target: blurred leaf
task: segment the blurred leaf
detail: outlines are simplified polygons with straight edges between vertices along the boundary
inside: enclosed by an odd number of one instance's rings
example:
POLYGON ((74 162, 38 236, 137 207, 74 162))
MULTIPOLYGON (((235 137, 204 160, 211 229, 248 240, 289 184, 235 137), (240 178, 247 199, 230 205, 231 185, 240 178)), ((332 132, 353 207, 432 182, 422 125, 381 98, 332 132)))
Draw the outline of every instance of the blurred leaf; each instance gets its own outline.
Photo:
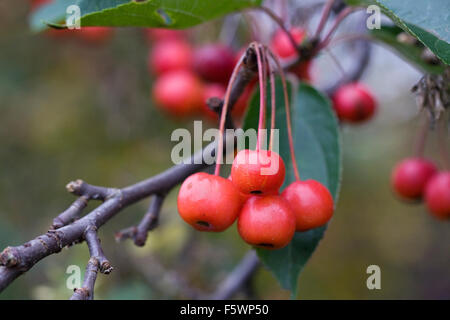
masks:
POLYGON ((450 1, 446 0, 421 1, 399 0, 393 1, 391 0, 345 0, 349 5, 376 5, 400 27, 407 32, 414 36, 433 52, 446 64, 450 64, 450 33, 448 27, 450 24, 450 1))
POLYGON ((384 43, 392 48, 404 58, 408 60, 414 64, 418 67, 423 71, 430 73, 437 74, 443 72, 444 68, 443 66, 429 64, 424 61, 421 55, 424 47, 418 47, 414 45, 409 44, 400 42, 397 39, 398 34, 402 32, 401 28, 393 26, 382 26, 382 29, 377 29, 371 30, 371 34, 375 39, 384 43))
POLYGON ((50 24, 59 23, 65 19, 67 5, 74 4, 79 5, 81 12, 81 26, 127 26, 150 27, 171 28, 178 29, 191 27, 222 16, 248 7, 261 5, 262 0, 232 0, 222 1, 200 0, 151 0, 139 2, 126 0, 56 0, 55 3, 46 6, 37 11, 31 18, 31 28, 36 31, 40 31, 47 26, 43 22, 50 24))
MULTIPOLYGON (((315 179, 327 186, 336 202, 341 178, 341 162, 340 139, 337 121, 332 111, 330 101, 315 89, 307 84, 301 84, 295 93, 294 101, 291 100, 292 126, 297 163, 302 180, 315 179)), ((325 231, 326 227, 322 227, 305 232, 297 232, 289 245, 283 249, 273 250, 257 249, 258 255, 263 262, 273 273, 284 288, 290 290, 294 297, 297 293, 297 280, 301 271, 316 248, 325 231)), ((290 155, 286 125, 284 102, 281 83, 277 80, 276 91, 276 119, 277 127, 280 131, 280 143, 279 147, 280 153, 286 165, 286 178, 283 188, 295 181, 290 155)), ((254 97, 244 123, 244 129, 257 128, 259 105, 259 92, 254 97)), ((267 97, 270 102, 270 90, 267 97)))
POLYGON ((53 2, 43 5, 39 7, 31 14, 29 18, 29 22, 30 28, 34 31, 41 31, 47 28, 47 24, 56 24, 64 22, 66 17, 66 12, 67 8, 71 5, 76 4, 77 0, 54 0, 53 2))

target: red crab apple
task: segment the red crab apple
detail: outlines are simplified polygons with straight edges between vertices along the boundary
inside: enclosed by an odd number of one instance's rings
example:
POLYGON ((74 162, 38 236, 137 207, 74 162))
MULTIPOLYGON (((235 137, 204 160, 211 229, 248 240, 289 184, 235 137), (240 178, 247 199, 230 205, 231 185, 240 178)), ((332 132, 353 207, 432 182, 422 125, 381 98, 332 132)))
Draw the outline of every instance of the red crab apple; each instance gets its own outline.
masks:
MULTIPOLYGON (((274 52, 281 58, 286 59, 293 59, 298 57, 298 53, 297 48, 295 48, 287 35, 283 30, 279 29, 274 35, 271 42, 271 47, 274 52)), ((299 79, 307 81, 311 80, 310 72, 311 66, 311 60, 303 61, 296 65, 292 67, 289 71, 296 75, 299 79)), ((298 46, 305 40, 306 36, 306 30, 299 28, 291 28, 289 31, 295 42, 298 46)))
POLYGON ((284 247, 289 244, 293 237, 295 232, 295 216, 286 200, 279 196, 275 195, 269 195, 267 196, 253 196, 246 201, 238 217, 238 232, 244 241, 251 245, 267 249, 278 249, 284 247))
POLYGON ((202 77, 206 80, 213 82, 227 83, 234 69, 234 53, 230 48, 221 44, 210 44, 199 48, 194 53, 194 70, 202 77))
MULTIPOLYGON (((278 29, 274 35, 271 41, 271 48, 279 57, 284 58, 294 58, 297 54, 297 48, 295 48, 287 35, 284 30, 278 29)), ((306 31, 300 28, 291 28, 289 31, 294 40, 297 45, 300 45, 306 36, 306 31)))
POLYGON ((201 81, 191 72, 182 70, 168 72, 162 75, 155 81, 153 88, 153 96, 156 103, 164 110, 175 116, 185 116, 193 114, 201 109, 203 96, 203 89, 201 81))
POLYGON ((330 220, 333 214, 334 208, 334 202, 332 196, 327 188, 319 182, 315 180, 307 180, 305 181, 297 181, 289 185, 281 194, 282 197, 287 200, 295 215, 296 219, 296 231, 305 231, 322 226, 330 220))
POLYGON ((430 179, 425 189, 425 201, 428 208, 431 214, 437 218, 444 220, 450 218, 450 171, 446 171, 444 172, 440 172, 430 179))
POLYGON ((196 229, 202 231, 212 231, 216 232, 223 231, 233 224, 237 217, 242 206, 242 200, 238 191, 230 180, 222 177, 201 172, 192 175, 185 180, 180 189, 177 202, 179 213, 183 220, 196 229))
POLYGON ((232 181, 240 191, 246 194, 260 195, 264 195, 277 193, 283 183, 285 176, 285 165, 283 160, 275 151, 261 150, 250 150, 246 149, 240 151, 236 156, 233 162, 231 172, 232 181))
POLYGON ((150 70, 159 75, 169 71, 185 69, 190 69, 192 65, 192 50, 190 45, 186 41, 174 38, 176 39, 163 40, 155 43, 149 54, 148 63, 150 70))
POLYGON ((185 38, 186 34, 186 32, 182 30, 178 30, 159 28, 146 28, 144 30, 146 37, 147 38, 149 42, 158 41, 163 41, 171 39, 181 39, 185 38))
POLYGON ((333 97, 334 108, 339 119, 344 122, 359 123, 366 121, 373 117, 377 106, 376 101, 371 92, 367 87, 360 83, 352 83, 340 87, 336 92, 333 97))
POLYGON ((422 198, 426 186, 428 182, 437 172, 435 165, 431 161, 418 157, 405 159, 396 165, 393 170, 391 176, 391 185, 396 194, 405 199, 416 200, 422 198))

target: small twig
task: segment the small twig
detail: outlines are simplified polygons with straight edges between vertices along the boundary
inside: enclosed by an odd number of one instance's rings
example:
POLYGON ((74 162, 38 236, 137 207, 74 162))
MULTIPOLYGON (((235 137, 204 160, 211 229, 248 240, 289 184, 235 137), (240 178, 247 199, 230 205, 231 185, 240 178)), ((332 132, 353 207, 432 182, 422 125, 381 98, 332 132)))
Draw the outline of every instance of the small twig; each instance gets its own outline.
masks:
POLYGON ((55 218, 54 219, 51 227, 50 228, 55 230, 73 222, 80 217, 81 214, 85 207, 87 206, 89 198, 85 196, 82 196, 75 200, 70 207, 55 218))
POLYGON ((429 114, 425 112, 420 112, 422 116, 422 120, 420 124, 420 127, 418 131, 414 145, 414 155, 418 157, 423 157, 424 155, 425 146, 430 126, 429 114))
POLYGON ((99 263, 99 271, 104 274, 109 274, 113 269, 110 263, 106 257, 101 247, 100 239, 99 239, 97 234, 97 230, 95 226, 89 226, 85 233, 85 237, 91 257, 96 258, 99 263))
POLYGON ((378 40, 368 34, 346 34, 341 36, 337 36, 332 40, 328 43, 327 48, 331 48, 339 44, 344 42, 348 42, 357 40, 368 41, 377 42, 378 40))
POLYGON ((97 186, 91 185, 87 183, 82 180, 78 179, 79 180, 73 181, 66 185, 67 191, 75 195, 88 197, 88 199, 104 201, 115 192, 115 189, 97 186))
POLYGON ((319 38, 321 33, 323 30, 330 15, 330 13, 334 5, 335 1, 336 0, 327 0, 322 13, 320 22, 319 23, 315 34, 315 38, 319 38))
POLYGON ((337 14, 343 10, 347 5, 346 4, 343 0, 336 0, 332 8, 332 9, 335 14, 337 14))
POLYGON ((84 279, 82 287, 75 289, 73 294, 70 300, 92 300, 94 296, 94 288, 97 276, 98 271, 104 274, 109 274, 113 269, 110 263, 106 257, 101 247, 100 240, 97 235, 97 228, 92 225, 87 228, 84 235, 90 254, 90 258, 87 265, 84 279))
POLYGON ((244 257, 241 261, 218 287, 217 289, 209 298, 213 300, 224 300, 229 299, 235 295, 243 286, 247 282, 257 269, 260 264, 259 260, 255 251, 251 250, 244 257))
POLYGON ((342 65, 337 58, 329 48, 325 48, 325 52, 330 56, 333 62, 334 62, 342 76, 342 77, 346 77, 346 73, 342 65))
POLYGON ((144 246, 147 239, 148 232, 154 229, 158 225, 159 215, 165 196, 157 194, 152 201, 147 212, 139 225, 138 224, 135 240, 135 244, 139 246, 144 246))
POLYGON ((291 43, 291 44, 298 52, 300 54, 299 46, 296 42, 292 35, 286 27, 283 20, 270 9, 266 7, 262 6, 258 7, 255 7, 255 9, 258 9, 264 12, 274 20, 283 31, 286 35, 291 43))
MULTIPOLYGON (((216 97, 210 97, 206 102, 206 103, 210 109, 218 115, 218 119, 220 119, 220 114, 221 116, 224 100, 223 102, 222 98, 216 97)), ((231 112, 227 112, 226 118, 225 121, 225 127, 228 128, 234 128, 234 123, 232 117, 231 112)))
POLYGON ((115 237, 117 241, 121 241, 127 239, 133 239, 134 243, 138 246, 144 246, 147 240, 148 232, 152 230, 157 227, 159 218, 160 211, 165 197, 165 195, 156 194, 152 200, 146 214, 144 216, 138 226, 133 226, 120 231, 116 233, 115 237))
POLYGON ((97 277, 98 269, 98 265, 99 263, 97 259, 91 257, 88 262, 85 273, 83 284, 81 288, 76 288, 70 300, 93 300, 94 296, 94 290, 95 282, 97 277))
POLYGON ((90 185, 81 180, 77 180, 69 183, 66 186, 67 191, 73 194, 80 196, 70 207, 55 218, 54 218, 52 226, 50 228, 51 230, 55 230, 60 228, 73 222, 81 216, 82 212, 87 205, 89 200, 99 200, 103 201, 110 195, 114 194, 115 190, 108 188, 90 185))
MULTIPOLYGON (((327 88, 323 89, 329 96, 333 96, 334 92, 340 87, 348 83, 354 82, 360 79, 367 67, 370 60, 371 54, 371 45, 368 41, 360 40, 355 42, 355 50, 352 51, 355 52, 355 63, 353 63, 351 69, 346 72, 345 76, 342 77, 331 86, 327 88)), ((366 20, 365 15, 362 14, 359 20, 356 28, 358 32, 360 29, 362 33, 366 28, 366 20)))
POLYGON ((327 46, 331 40, 333 35, 336 31, 339 26, 346 17, 350 15, 350 14, 359 10, 358 8, 348 7, 347 7, 341 11, 336 18, 333 25, 332 26, 324 38, 318 46, 317 50, 320 50, 327 46))
POLYGON ((445 111, 443 115, 440 120, 439 118, 438 127, 438 137, 439 147, 443 165, 445 169, 446 170, 450 170, 450 155, 448 143, 448 120, 446 116, 446 115, 445 111))
POLYGON ((116 242, 121 242, 127 239, 134 239, 137 232, 137 226, 131 226, 127 228, 125 228, 115 233, 115 238, 116 242))

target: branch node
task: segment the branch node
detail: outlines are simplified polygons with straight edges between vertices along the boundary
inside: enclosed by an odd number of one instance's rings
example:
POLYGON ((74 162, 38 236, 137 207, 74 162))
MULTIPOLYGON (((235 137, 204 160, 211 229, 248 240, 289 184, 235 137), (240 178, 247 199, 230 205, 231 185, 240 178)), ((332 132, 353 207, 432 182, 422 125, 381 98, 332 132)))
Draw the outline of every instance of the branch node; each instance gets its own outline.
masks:
POLYGON ((104 274, 110 274, 113 270, 114 269, 110 263, 109 261, 103 261, 101 265, 100 266, 100 272, 104 274))
POLYGON ((87 227, 85 232, 84 237, 87 243, 91 257, 91 259, 95 259, 99 271, 104 274, 110 274, 113 269, 109 261, 106 257, 101 247, 100 240, 97 235, 97 229, 93 224, 87 227))
POLYGON ((18 265, 20 260, 15 249, 12 247, 6 247, 0 255, 0 265, 5 267, 10 268, 14 267, 18 265))
POLYGON ((77 179, 77 180, 69 182, 66 186, 66 190, 70 193, 72 193, 76 194, 81 188, 84 182, 83 180, 79 179, 77 179))

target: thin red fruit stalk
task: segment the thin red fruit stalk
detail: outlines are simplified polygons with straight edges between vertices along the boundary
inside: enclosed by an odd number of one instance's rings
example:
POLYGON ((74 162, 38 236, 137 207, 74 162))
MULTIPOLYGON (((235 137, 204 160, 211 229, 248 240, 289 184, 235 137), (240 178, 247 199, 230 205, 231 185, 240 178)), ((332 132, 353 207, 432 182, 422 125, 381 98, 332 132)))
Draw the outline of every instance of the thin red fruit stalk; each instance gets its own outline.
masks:
POLYGON ((255 51, 256 52, 258 68, 258 74, 260 90, 260 106, 259 119, 258 128, 257 141, 256 150, 260 150, 262 145, 262 139, 261 135, 264 128, 264 114, 266 106, 265 92, 266 84, 264 76, 264 66, 262 61, 262 57, 263 53, 260 50, 259 44, 255 42, 251 44, 255 51))
POLYGON ((361 9, 357 8, 347 7, 339 13, 339 14, 335 20, 334 23, 324 38, 318 46, 317 51, 319 51, 327 46, 331 40, 333 35, 337 29, 344 19, 352 13, 355 12, 361 9))
POLYGON ((268 70, 270 77, 271 98, 271 123, 269 151, 273 151, 273 144, 274 136, 276 121, 276 111, 275 86, 275 82, 274 73, 269 62, 268 63, 268 70))
POLYGON ((296 181, 300 180, 299 170, 298 170, 293 140, 292 131, 291 118, 290 109, 289 96, 288 96, 286 80, 284 72, 278 59, 273 53, 272 51, 268 50, 269 53, 272 59, 275 63, 279 72, 282 83, 283 89, 284 98, 285 106, 286 120, 288 135, 289 144, 291 159, 295 177, 296 181))
POLYGON ((222 161, 223 153, 223 144, 225 124, 226 117, 231 93, 231 89, 233 85, 236 80, 238 72, 242 66, 243 60, 246 53, 244 53, 240 58, 234 69, 229 81, 226 92, 220 118, 219 133, 218 147, 217 152, 215 172, 214 175, 218 176, 220 173, 220 166, 222 161))

